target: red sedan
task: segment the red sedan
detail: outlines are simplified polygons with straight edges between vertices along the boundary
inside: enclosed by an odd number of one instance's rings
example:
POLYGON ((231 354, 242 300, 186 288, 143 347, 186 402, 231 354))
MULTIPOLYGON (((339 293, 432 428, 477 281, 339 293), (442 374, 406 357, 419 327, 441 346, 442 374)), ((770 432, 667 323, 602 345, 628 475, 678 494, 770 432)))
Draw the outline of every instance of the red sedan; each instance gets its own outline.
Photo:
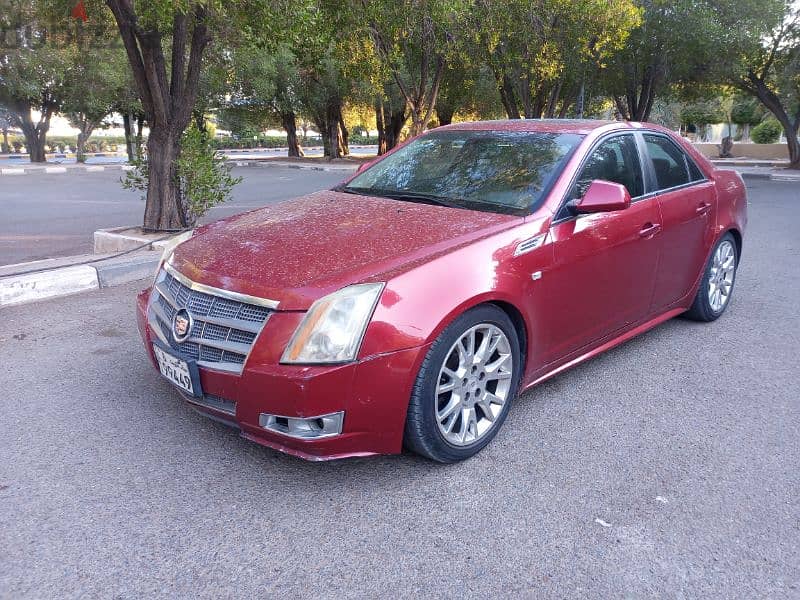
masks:
POLYGON ((303 458, 315 460, 398 452, 404 447, 443 463, 472 457, 498 433, 517 394, 678 314, 702 321, 715 321, 730 303, 746 220, 746 192, 736 172, 717 169, 684 140, 657 126, 631 123, 526 120, 457 124, 430 131, 368 165, 334 189, 212 223, 166 252, 153 286, 138 297, 138 325, 154 365, 198 411, 238 427, 247 439, 303 458))

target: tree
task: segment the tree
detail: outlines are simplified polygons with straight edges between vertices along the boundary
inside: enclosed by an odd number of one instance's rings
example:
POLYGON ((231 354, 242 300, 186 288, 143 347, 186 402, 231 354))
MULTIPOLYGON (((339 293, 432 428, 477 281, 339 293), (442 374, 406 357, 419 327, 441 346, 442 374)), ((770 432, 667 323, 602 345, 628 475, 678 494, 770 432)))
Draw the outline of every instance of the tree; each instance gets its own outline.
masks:
POLYGON ((798 135, 800 128, 800 6, 791 0, 761 0, 745 3, 732 1, 720 5, 717 13, 722 37, 729 49, 719 60, 718 66, 722 69, 722 76, 743 92, 757 99, 771 113, 780 124, 786 137, 791 168, 800 168, 800 139, 798 135))
POLYGON ((462 21, 462 14, 467 8, 466 3, 455 0, 390 0, 374 1, 360 0, 357 20, 367 22, 368 32, 374 44, 375 52, 405 101, 411 120, 411 135, 417 135, 425 129, 433 116, 448 57, 453 48, 457 29, 462 21))
POLYGON ((62 103, 67 70, 74 48, 69 42, 69 31, 50 31, 46 3, 33 0, 0 3, 0 27, 7 39, 14 39, 14 44, 10 47, 6 46, 0 55, 0 104, 9 111, 12 124, 22 130, 31 162, 45 162, 45 145, 51 119, 62 103), (33 112, 38 113, 38 118, 34 119, 33 112))
POLYGON ((6 109, 0 106, 0 131, 3 137, 2 142, 0 145, 0 152, 5 153, 9 153, 11 150, 8 140, 9 131, 12 126, 12 118, 11 113, 6 109))
POLYGON ((649 120, 655 99, 664 90, 673 85, 691 85, 707 77, 706 69, 712 55, 721 50, 715 42, 716 25, 710 0, 640 0, 643 13, 641 22, 631 33, 625 45, 610 57, 607 68, 603 75, 603 82, 607 92, 614 100, 619 113, 625 120, 640 121, 649 120))
POLYGON ((98 50, 86 48, 77 54, 66 78, 62 108, 72 125, 78 129, 76 156, 79 162, 85 161, 85 145, 92 133, 110 113, 114 111, 124 93, 126 83, 127 67, 124 55, 114 50, 98 50))
POLYGON ((763 109, 756 98, 739 94, 734 97, 731 109, 731 122, 742 128, 741 139, 746 140, 750 140, 750 128, 758 124, 762 121, 764 114, 763 109))
POLYGON ((494 76, 502 104, 509 118, 530 118, 566 116, 572 104, 577 104, 576 113, 581 114, 584 110, 587 83, 604 68, 609 57, 623 47, 630 31, 640 23, 640 11, 631 0, 543 0, 534 4, 523 0, 514 0, 505 4, 502 11, 490 0, 475 0, 465 30, 473 46, 472 54, 482 57, 494 76))
POLYGON ((300 109, 300 78, 298 61, 289 47, 283 43, 274 52, 260 46, 249 45, 235 49, 232 54, 235 76, 234 92, 231 96, 231 103, 242 118, 244 112, 251 112, 250 119, 253 123, 267 125, 277 121, 287 134, 288 156, 299 157, 303 155, 297 135, 297 113, 300 109))
POLYGON ((289 1, 285 5, 279 0, 244 0, 233 2, 218 0, 182 0, 175 2, 160 0, 135 3, 131 0, 105 0, 116 22, 125 48, 135 84, 150 131, 147 145, 148 159, 148 183, 143 227, 147 230, 171 231, 187 227, 185 193, 176 170, 182 136, 193 117, 200 91, 206 51, 216 36, 218 42, 247 35, 257 27, 265 37, 275 34, 272 28, 292 17, 289 1))

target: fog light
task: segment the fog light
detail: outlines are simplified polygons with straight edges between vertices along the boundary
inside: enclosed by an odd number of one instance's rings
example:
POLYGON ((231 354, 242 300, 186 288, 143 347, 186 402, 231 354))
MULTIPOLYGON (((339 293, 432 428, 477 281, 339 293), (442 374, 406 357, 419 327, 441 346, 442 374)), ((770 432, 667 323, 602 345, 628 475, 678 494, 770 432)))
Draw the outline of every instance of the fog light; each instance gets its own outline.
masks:
POLYGON ((302 418, 294 417, 286 417, 264 413, 259 415, 259 425, 267 430, 291 437, 303 439, 315 439, 333 436, 341 434, 344 416, 344 411, 315 417, 302 418))

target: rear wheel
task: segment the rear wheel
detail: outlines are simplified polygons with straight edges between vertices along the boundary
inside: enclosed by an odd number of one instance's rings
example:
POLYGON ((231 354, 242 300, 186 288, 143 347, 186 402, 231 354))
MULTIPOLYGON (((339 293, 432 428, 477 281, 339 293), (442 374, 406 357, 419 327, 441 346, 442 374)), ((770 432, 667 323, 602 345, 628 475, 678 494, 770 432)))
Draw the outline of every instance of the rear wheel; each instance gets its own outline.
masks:
POLYGON ((726 309, 733 291, 738 263, 737 246, 732 234, 728 233, 720 239, 710 257, 697 293, 691 308, 684 315, 691 319, 708 322, 716 320, 726 309))
POLYGON ((521 370, 521 361, 519 340, 511 320, 501 309, 491 305, 484 305, 464 313, 443 331, 431 347, 417 377, 410 401, 405 430, 405 443, 408 448, 419 454, 440 462, 450 463, 469 458, 489 443, 504 422, 511 403, 517 392, 521 370))

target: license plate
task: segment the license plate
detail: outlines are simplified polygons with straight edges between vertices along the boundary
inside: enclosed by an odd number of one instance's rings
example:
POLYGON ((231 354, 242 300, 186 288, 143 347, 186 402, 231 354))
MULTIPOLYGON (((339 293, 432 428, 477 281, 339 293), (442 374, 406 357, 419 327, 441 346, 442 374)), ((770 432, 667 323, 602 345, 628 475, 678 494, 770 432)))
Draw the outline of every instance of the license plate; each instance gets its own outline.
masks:
POLYGON ((171 382, 192 396, 196 395, 196 390, 194 389, 192 373, 189 363, 164 351, 155 344, 153 348, 159 367, 161 374, 171 382))

